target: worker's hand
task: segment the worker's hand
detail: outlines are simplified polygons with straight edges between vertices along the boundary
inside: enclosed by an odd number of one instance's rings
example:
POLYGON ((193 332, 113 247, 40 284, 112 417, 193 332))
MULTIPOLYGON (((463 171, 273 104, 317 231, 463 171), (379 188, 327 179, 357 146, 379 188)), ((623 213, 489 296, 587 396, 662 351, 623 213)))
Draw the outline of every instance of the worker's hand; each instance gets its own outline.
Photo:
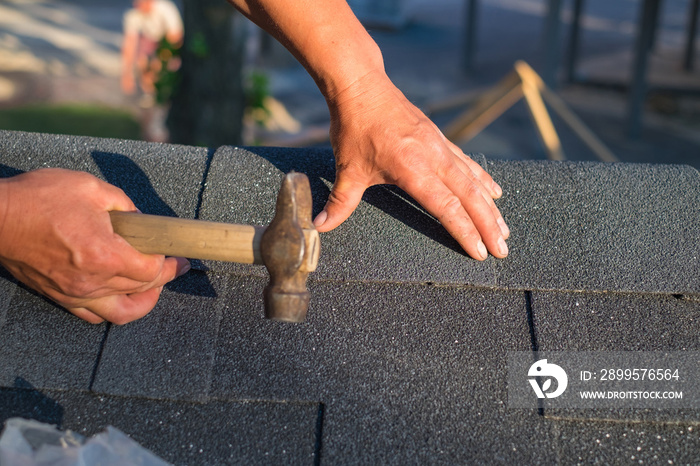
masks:
POLYGON ((395 184, 407 192, 441 223, 471 257, 480 260, 487 259, 487 250, 496 257, 503 258, 509 253, 505 242, 510 233, 493 199, 501 196, 502 190, 483 169, 443 136, 439 129, 396 88, 383 73, 370 73, 328 100, 331 113, 331 139, 336 160, 336 180, 325 208, 314 221, 321 233, 333 229, 346 220, 358 205, 366 188, 378 184, 395 184))
POLYGON ((120 325, 140 318, 154 308, 164 284, 189 270, 189 263, 184 259, 140 254, 113 231, 108 212, 113 210, 132 211, 138 210, 123 191, 86 173, 57 169, 44 169, 0 180, 0 263, 14 276, 28 286, 45 295, 77 316, 91 323, 99 323, 106 320, 120 325))

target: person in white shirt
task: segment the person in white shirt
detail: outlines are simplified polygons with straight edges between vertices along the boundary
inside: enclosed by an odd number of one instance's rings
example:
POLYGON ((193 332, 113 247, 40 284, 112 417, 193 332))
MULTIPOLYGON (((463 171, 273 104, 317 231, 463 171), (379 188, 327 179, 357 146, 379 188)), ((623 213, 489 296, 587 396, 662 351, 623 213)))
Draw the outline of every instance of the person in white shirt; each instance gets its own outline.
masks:
POLYGON ((153 97, 155 90, 155 83, 163 62, 157 55, 159 45, 163 39, 175 47, 179 47, 182 42, 184 31, 181 15, 176 5, 169 0, 134 0, 134 8, 130 9, 125 13, 123 22, 124 36, 122 51, 122 72, 121 85, 124 92, 129 95, 134 93, 136 89, 136 82, 135 75, 138 76, 139 86, 144 95, 153 97))

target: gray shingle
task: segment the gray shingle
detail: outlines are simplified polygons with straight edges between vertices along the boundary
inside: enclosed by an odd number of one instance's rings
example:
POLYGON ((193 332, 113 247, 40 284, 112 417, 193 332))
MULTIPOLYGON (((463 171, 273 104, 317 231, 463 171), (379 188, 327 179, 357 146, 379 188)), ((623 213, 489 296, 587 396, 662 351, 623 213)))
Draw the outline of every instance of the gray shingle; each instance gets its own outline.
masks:
POLYGON ((108 139, 4 131, 0 130, 0 176, 9 176, 21 172, 47 167, 55 167, 86 171, 123 189, 144 213, 195 218, 201 188, 209 157, 207 149, 183 146, 108 139))
POLYGON ((16 289, 7 295, 12 296, 7 305, 4 319, 0 319, 0 371, 0 386, 12 387, 20 383, 29 383, 34 387, 65 389, 73 388, 88 389, 105 331, 105 325, 94 326, 74 317, 67 312, 35 294, 0 278, 0 290, 8 285, 16 289))
POLYGON ((503 186, 502 213, 512 232, 509 258, 496 262, 498 286, 509 288, 565 290, 598 290, 685 293, 700 293, 700 190, 700 173, 688 166, 551 162, 489 162, 489 171, 503 186))
MULTIPOLYGON (((700 302, 687 300, 669 295, 604 293, 532 292, 532 313, 538 350, 543 351, 672 351, 700 352, 700 302)), ((582 419, 608 419, 638 421, 691 421, 697 419, 696 402, 689 399, 679 403, 679 409, 658 409, 580 410, 546 409, 546 415, 582 419)))
POLYGON ((12 277, 4 268, 0 267, 0 329, 3 327, 6 320, 7 312, 11 302, 18 288, 17 283, 12 277))
POLYGON ((233 401, 213 400, 203 403, 99 395, 74 391, 43 391, 0 388, 0 426, 7 419, 13 417, 29 417, 89 436, 96 434, 109 425, 115 426, 160 457, 177 465, 272 464, 312 464, 316 447, 316 434, 319 405, 314 403, 281 403, 270 401, 233 401))
POLYGON ((700 302, 667 295, 611 293, 532 292, 533 321, 535 325, 537 341, 540 350, 558 351, 562 350, 597 351, 700 351, 700 302))
POLYGON ((555 431, 557 435, 557 449, 561 463, 570 464, 662 464, 666 465, 689 464, 697 464, 700 447, 700 438, 697 432, 698 427, 696 423, 674 423, 664 424, 593 421, 582 422, 574 420, 567 421, 561 420, 555 422, 555 431))
MULTIPOLYGON (((167 286, 155 309, 142 319, 123 326, 111 326, 92 388, 99 392, 126 395, 139 395, 157 398, 201 399, 205 397, 209 386, 214 355, 221 316, 227 307, 229 289, 236 290, 227 277, 220 277, 194 271, 167 286)), ((257 319, 262 313, 262 296, 256 304, 259 308, 257 319)))
MULTIPOLYGON (((516 293, 421 285, 312 283, 312 301, 307 322, 298 326, 267 322, 250 313, 229 313, 222 321, 211 394, 216 397, 258 397, 281 400, 319 400, 326 405, 323 428, 323 459, 329 462, 390 463, 470 463, 498 459, 512 463, 536 461, 528 442, 543 446, 542 460, 551 460, 544 445, 550 440, 546 423, 535 411, 525 412, 506 409, 505 351, 531 348, 523 293, 516 293)), ((250 277, 242 292, 233 294, 232 308, 246 308, 260 294, 265 281, 250 277)))
MULTIPOLYGON (((0 278, 0 387, 0 406, 1 419, 17 413, 93 433, 110 422, 162 456, 187 464, 220 464, 232 457, 243 463, 310 463, 320 445, 322 463, 551 463, 624 461, 636 451, 645 462, 669 459, 698 462, 696 438, 689 438, 698 411, 628 410, 523 410, 507 408, 507 351, 544 350, 698 350, 700 278, 698 273, 700 175, 687 167, 528 162, 488 162, 488 169, 506 192, 498 203, 513 232, 510 258, 479 263, 466 257, 440 226, 397 189, 373 187, 348 222, 323 237, 321 264, 309 282, 312 298, 308 321, 296 326, 262 319, 262 290, 268 277, 264 267, 210 262, 167 287, 156 309, 142 320, 120 327, 86 325, 14 283, 5 272, 0 278)), ((327 150, 222 147, 216 150, 113 140, 0 132, 0 177, 49 164, 87 170, 123 187, 145 212, 232 222, 265 224, 271 219, 281 175, 293 169, 309 174, 314 195, 314 213, 321 211, 333 179, 333 155, 327 150)))

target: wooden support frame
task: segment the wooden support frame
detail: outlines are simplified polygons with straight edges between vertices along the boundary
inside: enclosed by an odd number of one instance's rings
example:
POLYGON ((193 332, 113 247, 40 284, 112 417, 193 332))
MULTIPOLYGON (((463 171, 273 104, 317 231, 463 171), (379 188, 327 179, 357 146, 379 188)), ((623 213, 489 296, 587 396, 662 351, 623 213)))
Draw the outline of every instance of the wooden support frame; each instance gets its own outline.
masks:
MULTIPOLYGON (((566 160, 560 140, 550 117, 546 104, 556 113, 600 160, 606 162, 615 162, 620 161, 607 146, 600 140, 566 104, 562 99, 547 86, 539 75, 525 61, 517 61, 514 66, 514 70, 493 87, 487 90, 475 101, 474 105, 453 120, 444 131, 445 136, 453 142, 470 140, 521 99, 525 99, 537 132, 550 160, 566 160)), ((444 111, 448 106, 441 102, 437 107, 444 111)))
POLYGON ((448 140, 467 140, 472 138, 486 127, 522 98, 522 91, 518 75, 513 72, 506 76, 495 86, 486 92, 477 100, 475 104, 451 123, 444 132, 448 140))

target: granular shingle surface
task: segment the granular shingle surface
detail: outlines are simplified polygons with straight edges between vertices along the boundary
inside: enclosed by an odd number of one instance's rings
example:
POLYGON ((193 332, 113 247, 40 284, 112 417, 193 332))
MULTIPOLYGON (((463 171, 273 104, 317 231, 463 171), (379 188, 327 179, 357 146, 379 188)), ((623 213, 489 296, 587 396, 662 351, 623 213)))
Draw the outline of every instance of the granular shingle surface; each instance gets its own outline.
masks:
POLYGON ((115 396, 75 391, 71 392, 0 388, 0 418, 29 417, 89 436, 102 431, 106 426, 111 425, 129 434, 133 439, 162 458, 177 465, 204 464, 312 464, 316 450, 317 423, 319 406, 313 403, 284 403, 269 401, 236 401, 214 400, 202 403, 115 396))
MULTIPOLYGON (((695 352, 700 356, 700 340, 698 336, 698 323, 700 319, 700 307, 697 303, 677 295, 609 293, 533 292, 531 300, 538 351, 616 351, 695 352)), ((544 410, 547 416, 583 419, 602 419, 635 421, 698 422, 698 400, 681 403, 685 409, 661 410, 650 409, 586 410, 544 410)), ((687 383, 696 384, 694 380, 687 380, 687 383)))
POLYGON ((204 177, 210 156, 207 148, 200 148, 130 141, 4 131, 0 130, 0 176, 6 177, 29 170, 50 167, 67 168, 88 172, 123 189, 141 211, 150 214, 187 217, 191 218, 195 216, 204 177))
POLYGON ((228 277, 224 278, 195 271, 185 279, 179 279, 168 285, 155 309, 145 317, 131 325, 110 327, 93 386, 96 391, 128 395, 193 399, 201 399, 206 395, 211 377, 213 360, 221 316, 228 301, 229 290, 236 288, 230 286, 228 277))
POLYGON ((16 282, 11 279, 11 275, 1 268, 0 269, 0 328, 5 324, 8 309, 13 298, 18 289, 16 282))
POLYGON ((665 294, 536 292, 535 292, 532 292, 533 321, 537 330, 537 341, 539 350, 624 351, 700 351, 700 339, 696 327, 700 321, 700 307, 697 302, 685 299, 681 296, 665 294))
POLYGON ((509 259, 496 264, 499 285, 527 289, 631 291, 700 294, 700 230, 696 227, 700 214, 700 173, 688 166, 559 162, 490 162, 487 169, 504 187, 502 213, 512 232, 509 259))
MULTIPOLYGON (((16 380, 23 379, 35 387, 69 389, 88 389, 91 376, 105 331, 104 325, 86 327, 80 322, 70 316, 66 311, 51 304, 41 297, 22 288, 17 287, 6 307, 5 314, 1 320, 0 339, 0 386, 13 386, 16 380)), ((0 289, 15 285, 2 276, 0 289)))
POLYGON ((697 423, 625 423, 605 421, 606 420, 583 422, 571 420, 554 422, 557 439, 557 454, 565 463, 591 463, 595 461, 599 464, 695 464, 700 446, 700 438, 697 433, 697 423))
MULTIPOLYGON (((315 283, 311 290, 314 299, 308 322, 302 326, 270 325, 251 314, 231 313, 224 317, 211 394, 217 397, 253 397, 295 400, 318 400, 327 406, 324 416, 324 457, 333 463, 355 458, 361 463, 459 462, 462 457, 484 462, 494 455, 510 463, 525 457, 511 449, 519 440, 536 432, 541 446, 546 445, 548 428, 535 412, 525 416, 515 410, 506 410, 504 373, 492 367, 504 367, 508 350, 527 351, 530 345, 524 296, 519 292, 481 291, 420 285, 315 283)), ((232 303, 233 308, 244 306, 262 291, 265 281, 252 277, 232 303)))
MULTIPOLYGON (((262 290, 268 278, 264 267, 195 260, 194 270, 165 287, 157 307, 143 319, 123 326, 86 324, 18 284, 5 270, 0 271, 0 422, 14 416, 29 417, 91 435, 108 425, 114 425, 163 458, 176 464, 448 464, 699 463, 697 406, 671 410, 539 409, 534 395, 531 410, 508 407, 508 353, 513 351, 532 352, 533 362, 539 351, 699 351, 700 326, 700 229, 698 172, 686 166, 495 161, 476 156, 505 190, 497 203, 512 231, 508 259, 477 262, 465 256, 437 222, 399 189, 382 186, 370 188, 348 222, 323 236, 319 268, 308 280, 312 297, 307 322, 293 325, 263 320, 262 290)), ((121 187, 145 213, 264 225, 272 219, 280 178, 291 169, 309 174, 316 214, 322 209, 334 177, 332 152, 322 149, 245 148, 223 147, 213 149, 0 131, 0 176, 6 177, 46 166, 85 170, 121 187)))

